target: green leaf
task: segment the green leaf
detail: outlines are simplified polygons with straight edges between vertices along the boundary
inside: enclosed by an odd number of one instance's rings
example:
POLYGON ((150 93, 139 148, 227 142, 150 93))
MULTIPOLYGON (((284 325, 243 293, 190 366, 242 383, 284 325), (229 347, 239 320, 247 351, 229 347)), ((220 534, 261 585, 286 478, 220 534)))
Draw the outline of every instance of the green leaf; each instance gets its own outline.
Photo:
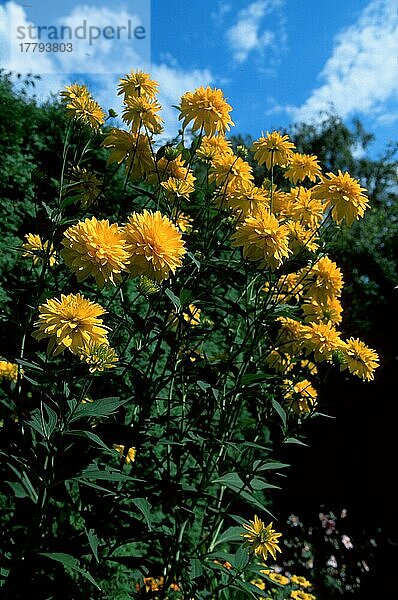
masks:
POLYGON ((131 400, 131 398, 121 401, 119 397, 109 397, 96 400, 93 402, 81 403, 76 409, 69 422, 73 422, 82 418, 94 416, 97 417, 101 417, 108 416, 115 413, 121 406, 131 400))
POLYGON ((208 388, 211 388, 211 385, 209 383, 201 381, 197 381, 197 384, 199 388, 203 391, 207 391, 208 388))
POLYGON ((193 296, 192 291, 188 289, 183 288, 180 293, 180 301, 181 305, 189 304, 188 303, 192 301, 193 296))
POLYGON ((114 481, 116 482, 137 480, 114 469, 109 469, 101 470, 96 466, 91 465, 81 472, 82 473, 73 479, 78 480, 84 479, 95 480, 114 481))
MULTIPOLYGON (((17 467, 7 461, 6 465, 7 464, 10 469, 16 476, 19 480, 24 489, 28 492, 29 497, 31 498, 34 503, 37 503, 38 495, 31 482, 23 467, 20 472, 17 467)), ((16 458, 12 456, 8 458, 16 458)))
POLYGON ((43 423, 41 418, 40 411, 37 407, 36 409, 34 409, 30 415, 30 420, 26 420, 27 426, 28 425, 37 432, 44 437, 45 437, 45 433, 43 429, 43 423))
POLYGON ((253 489, 253 490, 257 491, 267 489, 281 489, 277 486, 273 485, 260 478, 256 477, 255 477, 251 480, 250 484, 253 489))
POLYGON ((242 480, 238 474, 234 472, 226 474, 219 478, 213 481, 212 483, 219 483, 235 491, 238 491, 245 488, 246 484, 242 480))
POLYGON ((248 442, 244 441, 246 442, 241 442, 240 445, 242 447, 250 447, 265 451, 265 452, 269 452, 270 448, 261 444, 259 444, 252 442, 248 442))
POLYGON ((30 498, 30 494, 28 490, 26 489, 24 485, 18 482, 5 481, 4 483, 8 484, 14 493, 15 498, 26 498, 26 497, 30 498))
POLYGON ((151 530, 152 519, 151 512, 151 504, 144 498, 135 498, 133 499, 132 500, 133 504, 140 510, 144 517, 147 523, 149 531, 150 530, 151 530))
POLYGON ((169 289, 166 289, 165 292, 166 294, 169 298, 176 308, 176 309, 180 309, 181 305, 180 299, 169 289))
MULTIPOLYGON (((240 498, 244 499, 250 504, 254 506, 260 510, 267 513, 274 518, 275 518, 270 511, 266 508, 264 504, 259 501, 253 494, 250 489, 249 484, 245 484, 242 480, 237 473, 232 473, 225 474, 225 475, 213 481, 212 483, 219 483, 223 485, 235 492, 239 493, 240 498)), ((280 489, 275 486, 265 483, 264 486, 265 487, 273 489, 280 489)))
POLYGON ((57 413, 46 405, 42 403, 43 412, 38 408, 34 409, 30 415, 30 420, 26 422, 30 427, 36 431, 45 438, 49 439, 56 427, 58 419, 57 413))
POLYGON ((118 495, 117 492, 108 489, 102 486, 96 484, 84 479, 76 479, 80 485, 84 485, 88 487, 90 487, 96 490, 104 492, 114 496, 118 495))
POLYGON ((286 412, 279 402, 275 401, 277 400, 272 400, 272 405, 273 407, 280 417, 284 427, 286 427, 286 421, 287 419, 286 412))
POLYGON ((208 554, 207 559, 211 562, 207 562, 206 566, 212 569, 217 570, 223 569, 225 573, 226 568, 222 564, 218 564, 214 562, 215 560, 221 563, 226 562, 232 563, 233 559, 234 559, 234 555, 229 553, 223 552, 218 550, 213 553, 208 554))
POLYGON ((55 430, 57 425, 58 420, 58 416, 57 413, 44 403, 44 409, 47 414, 46 431, 48 439, 49 438, 55 430))
POLYGON ((79 195, 70 195, 63 199, 60 206, 62 210, 66 208, 72 204, 77 202, 79 199, 79 195))
POLYGON ((249 596, 256 599, 269 597, 269 592, 263 591, 256 586, 247 581, 236 579, 234 583, 235 587, 245 592, 245 599, 249 596))
POLYGON ((242 516, 238 515, 237 515, 230 513, 228 516, 232 518, 232 520, 239 524, 240 525, 242 525, 247 522, 242 516))
MULTIPOLYGON (((254 495, 250 493, 245 491, 241 491, 240 494, 241 498, 244 498, 249 503, 260 510, 261 511, 265 512, 269 515, 275 520, 275 516, 268 510, 264 504, 257 499, 254 495)), ((276 486, 272 486, 270 487, 276 488, 276 486)))
POLYGON ((87 531, 86 532, 91 549, 95 558, 97 562, 99 562, 98 553, 99 540, 98 537, 95 532, 94 529, 91 529, 87 531))
POLYGON ((248 552, 246 548, 242 545, 241 545, 236 552, 232 563, 236 570, 241 571, 248 565, 250 561, 250 557, 248 552))
POLYGON ((190 575, 191 579, 195 579, 203 575, 203 568, 201 563, 199 559, 195 558, 192 558, 190 562, 190 575))
POLYGON ((187 251, 187 255, 191 260, 197 268, 199 270, 201 265, 200 263, 192 253, 188 252, 187 251))
POLYGON ((214 546, 233 541, 242 541, 242 538, 240 534, 244 531, 241 526, 233 526, 229 528, 222 534, 218 538, 214 546))
POLYGON ((93 442, 96 445, 100 447, 113 454, 112 450, 99 438, 99 436, 89 431, 81 430, 71 430, 65 433, 69 435, 86 438, 93 442))
POLYGON ((27 369, 38 372, 43 372, 43 367, 40 365, 36 363, 28 361, 24 359, 16 359, 16 362, 20 365, 26 369, 27 369))
POLYGON ((54 561, 59 562, 65 567, 67 567, 79 573, 94 585, 97 589, 101 590, 100 586, 96 583, 92 576, 86 571, 80 567, 78 560, 72 556, 68 554, 62 553, 50 553, 44 552, 38 554, 48 558, 54 561))
POLYGON ((290 465, 286 463, 276 462, 268 462, 262 465, 263 461, 257 460, 256 460, 253 465, 253 472, 263 471, 268 470, 277 470, 284 469, 290 466, 290 465))
POLYGON ((270 374, 256 373, 258 374, 247 374, 243 376, 241 381, 243 386, 249 387, 263 382, 269 379, 274 379, 276 375, 270 374))
POLYGON ((308 445, 300 440, 296 438, 292 437, 288 437, 290 438, 286 438, 283 443, 288 444, 295 444, 300 445, 306 447, 308 447, 308 445))

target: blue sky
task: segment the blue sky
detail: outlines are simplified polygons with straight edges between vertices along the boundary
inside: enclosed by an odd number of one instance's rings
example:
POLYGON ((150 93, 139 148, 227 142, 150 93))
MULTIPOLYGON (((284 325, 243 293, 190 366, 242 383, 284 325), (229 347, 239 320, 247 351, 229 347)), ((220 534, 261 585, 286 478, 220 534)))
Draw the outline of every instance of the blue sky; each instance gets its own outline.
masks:
MULTIPOLYGON (((328 109, 333 104, 337 112, 348 121, 357 115, 378 138, 372 153, 377 153, 388 140, 398 140, 398 0, 335 0, 331 3, 318 0, 203 0, 189 3, 178 0, 131 0, 112 2, 86 0, 52 3, 53 19, 58 14, 66 23, 80 15, 88 15, 93 23, 96 17, 103 24, 122 22, 128 16, 149 25, 151 57, 147 47, 134 48, 118 43, 108 48, 104 42, 90 49, 91 56, 86 52, 79 63, 79 56, 22 56, 13 67, 52 73, 44 76, 37 93, 43 97, 71 79, 88 82, 92 90, 105 106, 115 106, 114 88, 117 78, 138 65, 150 70, 161 85, 161 101, 167 123, 166 132, 171 135, 176 129, 176 111, 170 107, 178 102, 179 95, 202 84, 221 87, 233 106, 234 132, 259 136, 262 132, 300 120, 318 120, 320 110, 328 109), (81 72, 87 63, 92 73, 101 65, 102 76, 85 75, 81 72), (57 72, 65 68, 67 62, 68 76, 57 72), (79 66, 80 73, 75 77, 71 71, 79 66), (151 8, 151 22, 144 7, 151 8)), ((23 17, 33 22, 49 22, 50 15, 41 2, 26 1, 27 4, 14 2, 23 17)), ((0 2, 0 36, 3 40, 3 51, 8 33, 4 17, 11 3, 0 2)))

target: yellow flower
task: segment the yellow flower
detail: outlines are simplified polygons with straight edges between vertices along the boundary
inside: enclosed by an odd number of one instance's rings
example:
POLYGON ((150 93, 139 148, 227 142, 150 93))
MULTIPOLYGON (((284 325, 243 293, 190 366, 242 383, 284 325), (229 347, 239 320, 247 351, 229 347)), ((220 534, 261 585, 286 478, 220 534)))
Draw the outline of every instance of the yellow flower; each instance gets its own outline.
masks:
POLYGON ((270 367, 278 372, 283 373, 290 371, 293 367, 293 363, 289 354, 283 353, 277 348, 270 352, 266 359, 266 362, 270 367))
POLYGON ((91 403, 95 402, 94 401, 94 400, 90 395, 89 397, 88 395, 84 397, 81 401, 82 404, 91 403))
POLYGON ((127 241, 131 246, 132 254, 129 267, 132 276, 145 275, 157 281, 161 281, 170 277, 170 273, 174 274, 177 268, 182 265, 182 258, 186 252, 181 233, 169 219, 158 211, 154 213, 145 210, 141 213, 133 213, 129 218, 124 230, 127 241))
POLYGON ((94 277, 97 285, 101 288, 109 282, 114 285, 121 281, 121 272, 127 270, 130 253, 125 238, 117 224, 110 225, 108 220, 99 221, 94 217, 79 222, 66 230, 62 242, 65 248, 61 252, 66 264, 77 276, 79 282, 83 281, 90 276, 94 277))
POLYGON ((213 136, 218 132, 224 135, 227 130, 234 124, 230 117, 229 112, 233 109, 226 101, 220 89, 213 89, 208 86, 205 88, 201 86, 193 92, 186 92, 181 98, 179 119, 183 121, 183 129, 193 120, 192 131, 198 131, 202 129, 207 136, 213 136))
POLYGON ((311 587, 312 584, 304 577, 300 576, 292 575, 291 578, 290 582, 301 587, 306 588, 311 587))
POLYGON ((268 170, 277 165, 284 167, 289 163, 293 155, 294 144, 289 141, 289 137, 285 135, 282 136, 279 132, 275 131, 263 136, 256 141, 255 141, 252 148, 255 160, 261 165, 265 163, 268 170))
POLYGON ((135 97, 139 97, 143 96, 149 98, 154 98, 158 90, 159 86, 158 82, 152 80, 150 75, 140 70, 130 70, 132 71, 123 78, 121 78, 118 87, 118 95, 124 94, 126 96, 135 97))
POLYGON ((244 522, 243 527, 248 531, 240 535, 245 538, 245 544, 253 554, 266 561, 269 552, 273 558, 276 559, 276 552, 282 552, 278 545, 281 534, 272 529, 272 522, 267 526, 255 515, 253 521, 249 521, 248 525, 244 522))
POLYGON ((55 255, 54 245, 47 241, 43 242, 40 236, 36 234, 29 233, 25 235, 25 241, 21 247, 25 250, 22 254, 23 257, 32 257, 34 265, 43 264, 48 263, 51 268, 57 261, 55 255))
POLYGON ((162 125, 163 121, 157 113, 161 110, 160 104, 154 99, 148 99, 145 97, 130 96, 125 99, 126 106, 123 112, 122 118, 126 123, 130 125, 133 133, 139 132, 142 127, 146 127, 147 130, 152 133, 160 133, 162 130, 162 125))
POLYGON ((85 85, 81 85, 74 83, 69 86, 65 86, 65 89, 60 92, 61 100, 68 102, 75 98, 80 98, 84 97, 89 98, 90 94, 86 86, 85 85))
POLYGON ((172 219, 175 224, 182 233, 188 233, 192 230, 193 224, 193 219, 183 213, 179 213, 178 215, 174 212, 173 211, 172 218, 172 219))
POLYGON ((182 313, 171 312, 168 319, 168 323, 171 329, 176 330, 178 326, 179 322, 187 324, 190 326, 196 326, 200 324, 201 313, 201 309, 197 307, 193 304, 189 304, 186 310, 182 311, 182 313))
POLYGON ((266 190, 269 205, 272 206, 272 212, 276 214, 280 217, 290 217, 290 199, 288 194, 277 188, 275 184, 271 185, 271 181, 266 178, 263 182, 261 187, 266 190))
POLYGON ((102 143, 102 146, 112 149, 108 158, 108 164, 115 162, 120 163, 126 160, 126 170, 133 180, 145 179, 154 169, 155 165, 150 143, 147 135, 135 133, 130 133, 126 131, 118 129, 112 129, 102 143))
POLYGON ((147 593, 151 591, 153 592, 156 591, 160 591, 163 589, 164 583, 164 578, 165 577, 162 576, 158 577, 148 577, 144 578, 144 582, 146 590, 147 593))
POLYGON ((282 324, 278 334, 278 342, 283 351, 295 356, 300 351, 305 340, 305 336, 308 330, 308 326, 304 325, 299 321, 286 317, 281 317, 277 320, 282 324))
POLYGON ((291 592, 290 597, 293 600, 316 600, 316 597, 301 590, 295 590, 291 592))
POLYGON ((61 93, 61 98, 67 102, 66 109, 67 113, 71 118, 75 118, 95 131, 105 122, 105 114, 100 106, 92 97, 85 86, 80 86, 76 84, 67 87, 61 93))
POLYGON ((347 368, 351 373, 360 377, 364 380, 374 380, 374 371, 379 365, 379 358, 377 352, 365 345, 361 340, 350 337, 342 346, 342 362, 341 369, 347 368))
POLYGON ((244 160, 231 154, 225 154, 224 156, 220 156, 215 159, 209 173, 209 182, 215 182, 217 186, 222 186, 223 190, 227 192, 238 187, 242 187, 245 183, 249 183, 253 180, 252 167, 244 160))
POLYGON ((238 247, 242 245, 244 258, 253 261, 260 261, 260 268, 267 267, 274 269, 280 266, 284 258, 288 257, 290 253, 288 246, 288 231, 285 226, 281 226, 275 216, 270 213, 266 208, 259 207, 258 211, 247 217, 242 225, 238 227, 236 232, 232 235, 232 246, 238 247))
POLYGON ((287 585, 290 581, 289 578, 281 574, 273 572, 270 572, 268 575, 269 578, 276 583, 283 586, 287 585))
POLYGON ((251 584, 257 587, 261 590, 265 590, 266 585, 264 581, 260 579, 256 579, 250 581, 251 584))
POLYGON ((201 309, 197 307, 193 304, 189 304, 188 308, 185 312, 184 310, 182 314, 184 320, 188 325, 195 326, 199 325, 201 316, 201 309))
POLYGON ((321 201, 313 198, 311 191, 299 186, 300 187, 293 188, 287 196, 289 203, 289 216, 308 226, 312 229, 318 227, 323 217, 324 211, 324 207, 321 201))
POLYGON ((10 380, 15 383, 18 379, 19 372, 19 368, 17 364, 9 362, 5 360, 0 360, 0 381, 4 379, 10 380))
POLYGON ((257 187, 250 182, 245 181, 238 187, 233 188, 228 194, 227 199, 228 204, 232 210, 236 211, 237 214, 243 218, 249 216, 249 214, 256 211, 261 205, 269 209, 269 199, 266 190, 257 187))
POLYGON ((298 222, 287 221, 286 226, 289 232, 289 247, 293 254, 295 255, 299 253, 305 249, 311 252, 315 252, 318 247, 316 240, 318 239, 316 235, 313 230, 306 228, 298 222))
POLYGON ((61 295, 61 299, 54 298, 39 306, 39 318, 34 325, 39 329, 32 334, 35 339, 40 340, 49 338, 48 352, 54 351, 54 355, 58 355, 67 348, 74 354, 79 354, 86 344, 92 341, 107 343, 106 337, 108 328, 103 325, 103 321, 99 318, 106 312, 101 306, 85 298, 79 294, 61 295))
POLYGON ((115 367, 115 363, 119 360, 114 349, 110 347, 107 343, 93 341, 89 341, 82 349, 80 353, 80 359, 88 364, 90 373, 102 372, 106 369, 110 369, 115 367))
POLYGON ((211 137, 205 136, 202 139, 199 147, 196 151, 197 156, 204 161, 208 161, 212 162, 214 159, 222 157, 228 154, 232 154, 231 142, 221 135, 216 135, 211 137))
POLYGON ((290 382, 289 383, 287 391, 284 396, 290 407, 294 412, 300 416, 310 413, 313 410, 317 403, 317 392, 310 381, 305 379, 296 383, 290 382))
POLYGON ((73 193, 79 194, 79 199, 84 209, 87 209, 93 202, 99 198, 102 190, 102 182, 97 178, 95 174, 90 172, 86 168, 82 168, 78 166, 74 166, 71 171, 70 176, 71 181, 75 182, 72 187, 73 193))
POLYGON ((301 283, 301 276, 296 273, 290 273, 287 275, 283 275, 278 281, 276 286, 268 283, 264 285, 263 292, 270 296, 273 304, 285 304, 294 301, 299 302, 303 287, 301 283))
POLYGON ((318 370, 315 364, 311 361, 307 359, 300 360, 300 364, 301 368, 307 370, 310 375, 317 375, 318 371, 318 370))
POLYGON ((161 185, 165 190, 167 195, 171 198, 183 198, 188 200, 190 194, 194 192, 195 189, 193 185, 186 181, 178 178, 171 177, 162 183, 161 181, 161 185))
POLYGON ((348 226, 351 226, 354 220, 363 217, 365 210, 369 207, 368 198, 362 193, 367 190, 361 187, 358 180, 354 179, 347 172, 343 173, 339 170, 337 175, 330 173, 321 177, 321 182, 312 189, 313 197, 326 201, 326 208, 332 207, 332 216, 336 223, 340 223, 345 220, 348 226))
POLYGON ((301 306, 306 322, 330 322, 335 325, 340 323, 342 320, 342 306, 340 302, 337 298, 329 298, 326 303, 320 303, 315 301, 307 302, 301 306))
POLYGON ((124 459, 126 464, 128 464, 132 462, 135 462, 136 454, 136 448, 134 447, 129 448, 125 455, 125 447, 124 445, 114 444, 113 447, 124 459))
POLYGON ((148 181, 151 183, 157 183, 172 178, 178 179, 183 181, 193 187, 196 179, 190 169, 186 167, 184 162, 180 155, 175 160, 169 160, 163 157, 157 161, 156 165, 148 177, 148 181))
POLYGON ((328 323, 311 323, 308 327, 304 336, 305 340, 304 345, 307 351, 314 351, 314 357, 316 362, 320 362, 324 360, 330 360, 334 351, 341 349, 342 341, 339 336, 339 333, 330 322, 328 323))
POLYGON ((289 161, 288 167, 284 175, 287 178, 295 184, 299 181, 303 180, 307 178, 314 183, 321 174, 321 170, 318 159, 315 155, 299 154, 301 153, 294 153, 291 157, 289 161))
POLYGON ((342 272, 332 260, 325 255, 313 265, 309 271, 303 269, 304 284, 306 288, 306 293, 311 299, 321 303, 327 303, 331 299, 340 296, 343 286, 343 281, 342 272))
POLYGON ((216 559, 212 561, 214 562, 213 563, 222 567, 228 570, 231 570, 232 568, 232 564, 228 561, 219 561, 216 559))

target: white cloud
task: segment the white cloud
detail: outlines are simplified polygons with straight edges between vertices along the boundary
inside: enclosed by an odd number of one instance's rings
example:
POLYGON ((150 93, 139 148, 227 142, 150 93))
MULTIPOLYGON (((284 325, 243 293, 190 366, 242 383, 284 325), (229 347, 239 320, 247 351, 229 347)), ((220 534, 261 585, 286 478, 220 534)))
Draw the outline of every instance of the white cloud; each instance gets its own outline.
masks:
POLYGON ((128 38, 138 26, 143 25, 141 17, 124 9, 120 10, 86 5, 75 5, 68 14, 60 14, 56 22, 52 23, 53 28, 57 27, 57 36, 62 36, 61 28, 75 32, 72 39, 66 33, 64 38, 55 40, 72 46, 72 51, 39 51, 37 46, 33 52, 32 44, 29 51, 21 51, 20 35, 24 35, 23 50, 26 50, 26 42, 47 42, 51 40, 39 38, 38 26, 28 19, 27 12, 23 6, 11 1, 0 7, 0 11, 3 33, 2 49, 3 61, 11 71, 35 70, 43 74, 88 73, 118 74, 120 70, 120 62, 130 64, 130 68, 137 67, 144 62, 148 63, 150 59, 150 47, 149 38, 141 41, 128 38), (112 39, 108 39, 103 35, 98 35, 107 27, 107 36, 112 31, 112 39), (29 36, 29 27, 33 28, 33 33, 29 36), (126 32, 129 23, 130 35, 126 32))
MULTIPOLYGON (((201 85, 207 86, 214 78, 208 69, 195 69, 183 70, 172 56, 165 56, 162 63, 156 64, 141 61, 137 64, 137 55, 126 45, 119 45, 118 52, 110 53, 105 45, 95 44, 92 56, 76 54, 74 56, 54 53, 22 53, 7 65, 14 72, 24 74, 30 73, 37 74, 45 73, 37 83, 33 91, 40 102, 46 100, 51 93, 57 94, 63 86, 74 81, 81 83, 87 83, 90 90, 106 111, 111 107, 120 114, 122 108, 120 98, 117 93, 118 78, 138 67, 149 72, 160 85, 159 101, 163 107, 162 116, 165 122, 164 138, 174 137, 179 130, 178 113, 171 105, 177 105, 182 94, 201 85), (71 64, 76 66, 76 72, 81 73, 85 65, 88 73, 96 73, 95 75, 65 74, 65 70, 71 71, 70 64, 65 65, 65 61, 72 61, 71 64)), ((6 24, 9 11, 14 11, 13 16, 18 17, 18 23, 29 24, 23 7, 12 2, 0 7, 0 33, 1 37, 0 56, 3 55, 9 44, 10 30, 6 24)), ((95 7, 89 16, 91 21, 110 25, 119 23, 126 18, 126 14, 104 10, 101 15, 95 7)), ((81 23, 82 16, 88 19, 87 7, 81 7, 62 18, 62 24, 71 26, 81 23)), ((132 14, 128 18, 135 18, 132 14)))
POLYGON ((398 0, 372 0, 364 10, 356 23, 339 33, 336 37, 333 51, 320 74, 322 85, 313 90, 310 96, 301 107, 290 108, 290 112, 295 120, 304 121, 316 119, 321 111, 328 111, 332 107, 343 118, 356 113, 374 116, 381 124, 395 121, 398 115, 398 0), (389 107, 385 106, 388 101, 389 107))
POLYGON ((226 15, 231 11, 232 7, 230 3, 224 0, 218 0, 216 7, 211 14, 211 18, 217 22, 218 23, 222 23, 224 20, 226 15))
POLYGON ((226 37, 233 54, 234 61, 238 63, 242 63, 246 61, 251 53, 256 52, 262 54, 265 49, 273 47, 277 40, 279 47, 283 46, 285 35, 283 28, 283 21, 280 19, 276 28, 265 28, 261 27, 262 22, 266 16, 270 16, 275 9, 281 7, 285 0, 256 0, 240 11, 236 23, 227 30, 226 37))
POLYGON ((11 23, 17 23, 27 27, 34 24, 27 19, 26 13, 23 7, 13 2, 9 2, 0 6, 0 57, 2 66, 6 65, 6 68, 14 72, 25 73, 35 73, 42 72, 51 73, 56 70, 52 58, 49 53, 17 52, 10 53, 10 47, 11 41, 15 42, 15 40, 11 40, 11 23))

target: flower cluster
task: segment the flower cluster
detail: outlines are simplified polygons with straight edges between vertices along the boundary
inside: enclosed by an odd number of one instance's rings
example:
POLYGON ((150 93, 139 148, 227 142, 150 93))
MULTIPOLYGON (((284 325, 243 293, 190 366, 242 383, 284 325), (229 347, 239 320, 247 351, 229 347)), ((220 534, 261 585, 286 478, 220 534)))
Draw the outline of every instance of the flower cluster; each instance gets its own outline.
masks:
MULTIPOLYGON (((33 325, 33 338, 48 343, 45 365, 66 363, 65 373, 76 375, 77 399, 63 404, 76 406, 77 418, 86 413, 100 435, 103 417, 115 416, 106 445, 95 432, 88 439, 105 451, 115 440, 112 462, 135 467, 137 448, 143 465, 154 465, 161 478, 173 464, 181 470, 205 463, 200 453, 215 443, 217 447, 210 483, 203 480, 199 493, 220 483, 228 495, 237 488, 222 485, 226 477, 239 482, 241 498, 261 507, 258 497, 270 485, 262 478, 262 460, 250 463, 257 465, 253 481, 225 470, 242 438, 261 457, 261 433, 247 434, 245 427, 235 436, 243 418, 260 426, 264 419, 281 418, 284 436, 314 414, 320 401, 316 385, 326 363, 367 381, 372 380, 379 361, 377 353, 360 340, 346 335, 343 305, 344 272, 328 254, 327 234, 362 218, 369 205, 363 186, 347 173, 324 173, 316 155, 300 153, 286 134, 275 131, 264 134, 250 148, 236 147, 225 136, 233 124, 230 107, 221 90, 205 87, 184 93, 178 107, 181 129, 176 140, 165 144, 157 137, 163 129, 157 83, 145 71, 132 71, 120 80, 118 91, 123 103, 122 127, 104 127, 105 114, 83 85, 71 84, 61 93, 70 122, 67 135, 87 138, 79 123, 91 130, 91 139, 103 148, 93 157, 88 143, 82 153, 67 151, 56 209, 47 211, 52 226, 42 228, 51 235, 27 234, 21 248, 23 257, 42 267, 35 303, 38 312, 33 325), (114 411, 113 397, 103 398, 104 414, 88 399, 93 378, 107 372, 110 387, 121 373, 120 388, 133 402, 114 411), (158 448, 149 448, 148 426, 151 440, 165 436, 158 448), (103 175, 98 173, 104 153, 110 166, 103 175), (195 447, 194 462, 178 452, 190 452, 195 447), (127 427, 127 418, 134 419, 134 430, 127 427), (128 431, 138 431, 130 444, 128 431), (72 154, 77 164, 68 164, 72 154)), ((281 551, 280 534, 256 515, 242 527, 241 541, 251 558, 261 563, 252 584, 273 597, 284 587, 292 600, 314 600, 311 584, 304 577, 268 568, 266 564, 281 551)), ((181 581, 172 579, 186 568, 168 573, 156 570, 139 585, 139 593, 186 593, 181 581)), ((225 518, 223 492, 218 496, 219 510, 208 511, 211 534, 199 538, 210 542, 212 553, 223 524, 217 521, 218 513, 225 518)), ((212 567, 236 578, 236 564, 209 553, 212 567)), ((0 378, 16 382, 21 373, 16 364, 0 360, 0 378)), ((118 472, 114 469, 100 474, 128 486, 129 476, 118 472)), ((135 509, 150 517, 149 502, 140 497, 135 509)), ((178 547, 187 547, 184 524, 180 529, 178 547)), ((198 552, 193 554, 192 563, 196 570, 198 552)), ((22 365, 30 365, 22 351, 22 365)), ((239 583, 248 583, 239 572, 239 583)))
POLYGON ((66 110, 68 115, 73 119, 89 127, 95 131, 105 122, 105 114, 100 106, 93 98, 86 87, 83 85, 73 84, 66 87, 64 91, 61 92, 61 97, 66 103, 66 110))
POLYGON ((31 257, 34 265, 40 265, 48 264, 51 268, 57 263, 53 244, 48 241, 49 240, 43 242, 39 234, 29 233, 25 235, 25 241, 22 246, 24 251, 22 254, 23 257, 31 257))
POLYGON ((302 576, 298 576, 287 572, 283 574, 279 571, 266 568, 260 570, 261 577, 252 580, 251 584, 257 587, 268 596, 265 597, 272 599, 276 597, 291 600, 316 600, 316 596, 309 591, 312 587, 312 583, 302 576))
POLYGON ((15 383, 18 379, 19 373, 19 369, 17 364, 9 362, 9 361, 1 359, 0 362, 0 381, 4 379, 15 383))

